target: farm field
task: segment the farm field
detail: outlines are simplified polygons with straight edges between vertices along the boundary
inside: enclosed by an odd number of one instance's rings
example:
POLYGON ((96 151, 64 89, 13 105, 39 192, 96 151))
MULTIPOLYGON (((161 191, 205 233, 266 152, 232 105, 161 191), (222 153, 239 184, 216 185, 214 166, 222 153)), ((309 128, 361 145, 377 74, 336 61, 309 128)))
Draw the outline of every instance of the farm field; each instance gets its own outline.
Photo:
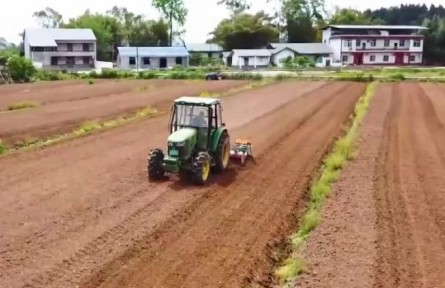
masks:
POLYGON ((442 269, 445 258, 445 98, 444 92, 445 85, 437 84, 395 83, 397 84, 380 84, 363 125, 356 159, 347 166, 332 192, 323 209, 322 224, 313 231, 307 244, 303 250, 303 255, 308 263, 307 272, 300 277, 294 287, 445 287, 445 274, 442 269))
POLYGON ((15 102, 26 101, 35 101, 41 106, 59 102, 66 102, 121 94, 133 92, 152 91, 152 90, 170 86, 178 86, 193 83, 192 81, 170 80, 106 80, 96 79, 90 85, 87 80, 79 81, 56 81, 58 85, 52 82, 36 83, 32 85, 25 84, 11 85, 15 89, 11 89, 7 92, 2 91, 0 86, 0 111, 6 111, 11 104, 15 102))
MULTIPOLYGON (((218 93, 245 85, 250 82, 244 81, 213 81, 209 82, 199 81, 148 80, 142 81, 136 80, 118 81, 102 81, 96 84, 90 85, 84 83, 80 84, 70 84, 66 87, 62 86, 51 87, 47 89, 39 88, 34 92, 28 92, 33 100, 44 100, 45 105, 29 109, 18 110, 0 113, 0 138, 8 145, 37 138, 43 138, 63 133, 70 132, 88 120, 101 120, 112 119, 130 113, 134 113, 139 109, 149 106, 154 107, 163 103, 170 104, 172 100, 182 95, 198 95, 202 92, 218 93)), ((15 95, 8 94, 5 98, 11 101, 15 95)), ((24 99, 21 92, 17 91, 16 97, 24 99)), ((6 101, 2 100, 7 106, 6 101)))
MULTIPOLYGON (((164 183, 151 183, 147 180, 146 161, 149 148, 166 146, 168 116, 164 115, 38 150, 9 155, 0 158, 0 253, 0 287, 178 287, 178 282, 184 287, 242 287, 250 281, 261 281, 272 270, 272 249, 296 228, 296 211, 301 211, 305 202, 307 188, 324 155, 348 122, 357 100, 365 91, 366 83, 342 82, 283 82, 278 84, 251 90, 222 98, 224 110, 223 121, 227 124, 232 138, 248 138, 252 141, 256 162, 243 169, 234 165, 224 175, 214 176, 207 187, 195 187, 172 179, 164 183)), ((180 95, 170 92, 170 100, 180 95)))

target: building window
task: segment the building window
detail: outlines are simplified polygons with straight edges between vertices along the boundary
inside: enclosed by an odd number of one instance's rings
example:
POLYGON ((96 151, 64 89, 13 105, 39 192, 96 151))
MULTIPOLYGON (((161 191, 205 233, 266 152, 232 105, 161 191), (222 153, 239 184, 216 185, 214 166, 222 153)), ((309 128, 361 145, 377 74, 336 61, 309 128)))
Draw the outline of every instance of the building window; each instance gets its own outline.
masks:
POLYGON ((384 47, 389 47, 390 45, 390 41, 387 39, 385 39, 384 42, 384 47))
POLYGON ((176 62, 175 60, 176 64, 177 65, 182 65, 182 57, 176 57, 176 62))
POLYGON ((356 41, 356 47, 360 47, 361 45, 361 40, 359 39, 357 40, 356 41))
POLYGON ((421 47, 421 41, 419 40, 414 40, 413 47, 421 47))
POLYGON ((135 65, 136 64, 136 60, 135 57, 129 57, 129 65, 135 65))
POLYGON ((85 65, 89 65, 90 63, 90 61, 91 57, 86 56, 84 57, 83 58, 83 64, 85 65))
POLYGON ((212 58, 212 52, 208 52, 208 58, 212 58))
POLYGON ((143 60, 143 64, 146 65, 150 65, 151 63, 150 62, 150 58, 148 57, 144 57, 143 60))
POLYGON ((369 41, 371 42, 370 43, 371 47, 375 47, 376 45, 376 40, 374 39, 369 41))
POLYGON ((345 47, 352 47, 352 44, 351 40, 347 40, 345 43, 345 47))
POLYGON ((90 51, 90 45, 87 43, 83 43, 85 44, 82 44, 83 51, 87 52, 90 51))
POLYGON ((409 58, 409 62, 415 62, 416 60, 416 59, 415 55, 410 55, 409 58))
POLYGON ((383 57, 383 61, 386 62, 390 61, 389 60, 389 56, 388 55, 384 55, 383 57))
POLYGON ((375 55, 371 55, 370 58, 370 62, 375 62, 375 55))
POLYGON ((58 57, 51 57, 51 66, 57 66, 58 64, 58 57))
POLYGON ((74 65, 75 63, 75 57, 66 57, 66 64, 69 65, 74 65))
POLYGON ((343 55, 342 57, 342 61, 343 63, 347 63, 349 59, 348 55, 343 55))
POLYGON ((399 44, 400 47, 404 47, 405 45, 405 40, 401 40, 400 39, 399 44))
POLYGON ((71 51, 69 52, 73 51, 73 44, 69 43, 67 45, 67 51, 71 51))

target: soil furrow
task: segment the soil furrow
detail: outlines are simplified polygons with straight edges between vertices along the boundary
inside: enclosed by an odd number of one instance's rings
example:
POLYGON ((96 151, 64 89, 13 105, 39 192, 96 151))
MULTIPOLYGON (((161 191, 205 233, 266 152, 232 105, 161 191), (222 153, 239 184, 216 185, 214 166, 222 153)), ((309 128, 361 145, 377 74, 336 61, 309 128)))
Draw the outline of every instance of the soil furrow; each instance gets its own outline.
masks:
MULTIPOLYGON (((0 216, 0 229, 7 232, 0 234, 0 266, 2 270, 0 286, 19 287, 27 283, 32 287, 61 287, 77 283, 129 249, 140 239, 158 230, 157 226, 169 219, 177 212, 205 195, 207 189, 185 188, 184 184, 172 182, 155 185, 146 181, 146 158, 149 147, 164 146, 167 135, 167 117, 163 116, 158 118, 140 122, 41 150, 6 156, 0 160, 0 216)), ((285 125, 293 122, 295 118, 279 115, 285 103, 295 100, 303 114, 305 104, 313 103, 312 99, 328 99, 317 91, 308 96, 301 95, 325 85, 317 82, 301 83, 290 82, 243 93, 237 96, 223 98, 224 120, 234 135, 244 136, 248 131, 239 126, 258 118, 261 133, 252 138, 255 142, 255 151, 259 153, 266 147, 270 137, 279 137, 286 129, 285 125), (270 98, 278 89, 280 93, 276 100, 270 98), (275 119, 276 123, 260 120, 264 118, 275 119), (266 127, 273 133, 264 133, 266 127), (269 115, 274 109, 278 112, 269 115)), ((232 169, 223 179, 215 178, 213 186, 230 186, 233 181, 241 181, 232 169)), ((349 83, 328 83, 326 89, 344 89, 349 83)))
MULTIPOLYGON (((184 287, 221 287, 225 282, 228 287, 241 286, 251 274, 247 272, 254 265, 262 275, 266 257, 263 253, 276 236, 284 236, 289 224, 286 220, 300 202, 304 188, 308 185, 311 175, 318 166, 318 161, 333 140, 333 136, 340 133, 342 123, 347 120, 357 99, 364 91, 364 84, 355 84, 337 94, 327 90, 318 92, 333 97, 338 101, 327 102, 319 112, 314 114, 301 127, 297 125, 285 133, 287 137, 269 142, 274 145, 263 153, 258 165, 238 174, 236 178, 243 177, 234 184, 225 188, 213 188, 205 201, 190 211, 191 215, 167 228, 146 239, 129 255, 124 255, 111 263, 87 283, 84 287, 98 287, 131 286, 137 283, 146 287, 177 287, 179 282, 184 287), (239 273, 233 273, 237 268, 239 273)), ((298 106, 294 104, 287 106, 285 111, 294 111, 298 106)), ((280 112, 280 116, 288 120, 292 113, 280 112)))

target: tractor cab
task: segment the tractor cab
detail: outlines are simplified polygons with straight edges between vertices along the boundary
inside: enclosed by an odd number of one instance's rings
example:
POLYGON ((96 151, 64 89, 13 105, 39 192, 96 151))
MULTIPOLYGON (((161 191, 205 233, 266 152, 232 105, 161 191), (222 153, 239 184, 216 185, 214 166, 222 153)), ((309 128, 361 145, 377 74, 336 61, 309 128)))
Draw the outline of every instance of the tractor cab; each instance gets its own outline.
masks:
POLYGON ((201 150, 209 150, 213 133, 219 128, 226 126, 222 121, 221 113, 222 109, 219 99, 212 98, 194 97, 185 96, 176 99, 172 107, 169 126, 170 137, 169 138, 169 142, 177 142, 182 140, 181 138, 185 136, 184 134, 193 134, 194 130, 197 132, 196 149, 201 150))

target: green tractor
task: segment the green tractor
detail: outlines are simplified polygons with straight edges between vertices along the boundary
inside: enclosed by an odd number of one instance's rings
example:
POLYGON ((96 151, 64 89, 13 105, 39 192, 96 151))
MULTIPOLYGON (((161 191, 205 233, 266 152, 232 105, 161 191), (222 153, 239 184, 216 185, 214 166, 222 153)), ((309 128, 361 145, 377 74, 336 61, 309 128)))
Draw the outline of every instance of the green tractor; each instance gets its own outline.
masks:
POLYGON ((206 183, 209 177, 211 170, 216 173, 223 172, 228 166, 230 159, 230 152, 231 146, 230 137, 221 116, 222 107, 219 99, 199 97, 181 97, 175 100, 171 110, 171 114, 169 123, 170 135, 168 138, 168 146, 166 155, 161 148, 151 150, 148 157, 148 176, 150 180, 160 180, 164 178, 167 173, 173 173, 191 179, 195 184, 202 185, 206 183))

